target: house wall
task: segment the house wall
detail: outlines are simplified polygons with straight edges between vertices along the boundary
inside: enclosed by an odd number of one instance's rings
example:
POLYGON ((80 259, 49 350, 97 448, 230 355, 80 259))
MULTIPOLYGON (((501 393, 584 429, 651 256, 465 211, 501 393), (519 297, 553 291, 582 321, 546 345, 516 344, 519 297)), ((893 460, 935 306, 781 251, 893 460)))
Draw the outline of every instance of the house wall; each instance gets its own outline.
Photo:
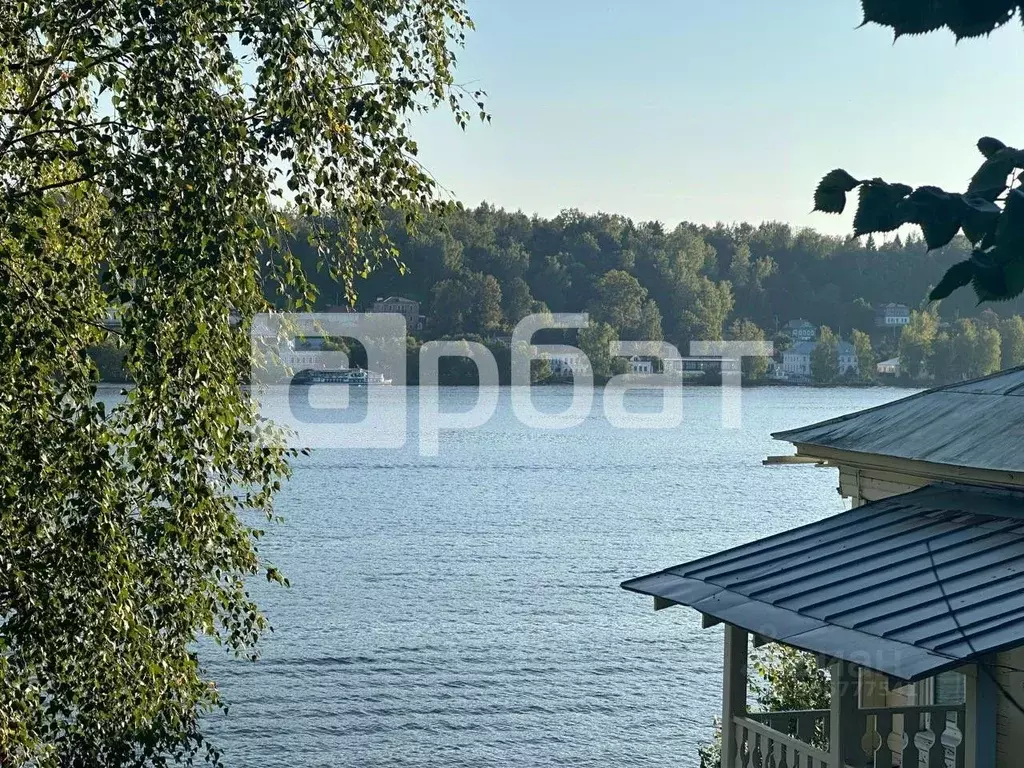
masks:
POLYGON ((787 373, 802 375, 810 375, 810 356, 801 354, 783 353, 783 370, 787 373))
MULTIPOLYGON (((1019 768, 1024 754, 1024 717, 1014 705, 1000 694, 997 699, 997 768, 1019 768)), ((1020 703, 1024 705, 1024 673, 1015 670, 1024 670, 1024 647, 996 655, 996 663, 991 669, 998 683, 1020 703)))

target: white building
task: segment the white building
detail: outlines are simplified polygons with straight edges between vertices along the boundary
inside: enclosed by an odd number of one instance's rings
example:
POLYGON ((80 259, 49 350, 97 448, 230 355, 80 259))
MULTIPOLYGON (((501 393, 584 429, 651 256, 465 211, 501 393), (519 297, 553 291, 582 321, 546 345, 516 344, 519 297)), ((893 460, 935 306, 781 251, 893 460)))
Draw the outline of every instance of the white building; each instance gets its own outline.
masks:
POLYGON ((654 368, 653 361, 649 359, 644 359, 637 356, 632 356, 629 360, 631 368, 631 372, 635 374, 650 374, 654 373, 654 368))
POLYGON ((590 365, 589 358, 581 352, 579 353, 546 353, 543 355, 549 362, 553 376, 567 378, 572 376, 576 373, 584 373, 590 370, 590 365))
MULTIPOLYGON (((785 376, 791 378, 811 377, 811 357, 819 342, 805 341, 796 344, 783 353, 782 371, 785 376)), ((838 367, 840 375, 859 372, 859 367, 855 349, 851 343, 841 340, 838 344, 838 367)))
POLYGON ((783 352, 782 372, 788 377, 809 377, 811 373, 811 355, 817 343, 812 341, 804 341, 796 344, 783 352))
POLYGON ((879 307, 876 314, 876 326, 886 328, 907 326, 910 321, 910 309, 907 305, 895 303, 887 303, 879 307))
POLYGON ((801 342, 814 341, 818 333, 817 327, 808 321, 802 318, 789 321, 782 329, 783 333, 788 336, 796 343, 801 342))
POLYGON ((885 375, 899 376, 900 372, 900 359, 896 357, 878 363, 876 369, 878 374, 885 375))
POLYGON ((857 374, 859 371, 859 364, 855 349, 852 343, 843 341, 839 341, 838 346, 839 370, 840 375, 851 374, 857 374))

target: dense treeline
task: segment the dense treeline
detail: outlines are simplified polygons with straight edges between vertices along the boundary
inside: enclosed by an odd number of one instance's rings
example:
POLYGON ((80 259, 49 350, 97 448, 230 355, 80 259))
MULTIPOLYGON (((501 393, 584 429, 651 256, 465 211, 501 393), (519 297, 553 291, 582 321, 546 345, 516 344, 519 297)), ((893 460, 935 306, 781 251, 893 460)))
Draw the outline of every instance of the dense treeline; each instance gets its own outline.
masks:
MULTIPOLYGON (((690 340, 731 338, 775 341, 779 353, 791 342, 779 331, 789 319, 804 318, 824 328, 827 352, 818 353, 815 381, 825 384, 877 381, 873 363, 898 355, 903 362, 900 379, 907 384, 955 381, 1024 362, 1024 300, 979 306, 967 291, 927 306, 926 296, 948 267, 969 253, 962 239, 930 252, 921 238, 913 234, 878 245, 873 240, 830 236, 780 223, 705 226, 683 223, 670 229, 657 222, 636 223, 618 215, 585 215, 571 209, 550 220, 486 206, 454 212, 444 218, 427 217, 411 230, 400 216, 390 217, 389 234, 398 255, 355 281, 360 308, 369 307, 377 296, 400 295, 419 300, 428 323, 419 338, 501 336, 531 311, 590 312, 594 328, 579 341, 604 376, 618 370, 601 350, 608 338, 667 340, 686 355, 690 340), (891 301, 918 308, 905 332, 875 327, 875 308, 891 301), (860 374, 840 376, 833 355, 838 339, 850 340, 857 348, 860 374)), ((316 307, 322 310, 345 303, 344 292, 305 243, 300 225, 292 246, 317 290, 316 307)), ((115 350, 99 350, 98 360, 104 379, 124 379, 115 350)), ((761 378, 768 368, 766 362, 746 361, 747 378, 761 378)), ((446 382, 467 376, 444 375, 446 382)))
MULTIPOLYGON (((727 338, 730 329, 750 335, 755 325, 770 339, 788 320, 800 317, 833 328, 846 340, 856 328, 877 337, 874 308, 890 301, 921 308, 928 293, 950 265, 965 258, 967 242, 959 240, 932 252, 919 237, 895 238, 886 243, 831 236, 779 223, 704 226, 684 223, 670 229, 657 222, 636 222, 618 215, 586 215, 570 209, 551 220, 484 206, 456 212, 443 220, 427 217, 411 233, 400 218, 393 217, 389 231, 404 269, 389 263, 356 282, 361 306, 368 306, 375 297, 398 294, 419 300, 427 320, 426 337, 505 332, 532 311, 575 312, 589 310, 597 321, 609 324, 622 339, 665 339, 686 352, 689 340, 727 338)), ((344 303, 342 295, 327 273, 315 271, 315 256, 296 247, 319 289, 318 307, 344 303)), ((981 314, 972 297, 963 292, 941 303, 936 318, 950 322, 981 314)), ((992 306, 994 312, 1005 318, 1024 310, 1024 303, 1017 301, 992 306)))
MULTIPOLYGON (((596 365, 614 373, 614 361, 601 360, 601 341, 609 338, 667 340, 686 355, 690 340, 730 338, 775 341, 779 353, 790 343, 779 331, 789 319, 804 318, 825 328, 828 353, 819 354, 816 381, 825 384, 874 381, 874 362, 899 355, 904 361, 901 378, 908 384, 952 381, 1024 362, 1024 300, 979 306, 968 292, 960 292, 941 302, 926 305, 926 296, 950 265, 964 259, 969 245, 960 238, 943 248, 929 252, 922 238, 912 235, 877 245, 874 240, 831 236, 777 222, 711 226, 683 223, 671 229, 657 222, 636 222, 620 216, 566 211, 551 220, 483 205, 473 210, 457 210, 443 219, 428 216, 411 230, 399 215, 389 218, 389 234, 398 255, 355 281, 361 309, 380 296, 403 295, 420 301, 428 326, 415 334, 422 339, 442 337, 492 337, 506 334, 523 316, 536 311, 569 312, 590 311, 595 328, 581 340, 596 365), (919 308, 905 333, 875 327, 875 308, 891 301, 919 308), (833 354, 837 339, 849 340, 856 346, 861 374, 839 376, 833 354)), ((344 292, 305 243, 300 225, 292 245, 317 290, 316 306, 321 310, 345 304, 344 292)), ((747 377, 757 379, 766 373, 766 362, 746 361, 747 377)), ((118 379, 116 359, 103 366, 105 377, 118 379)))
POLYGON ((953 382, 987 375, 1003 368, 1024 365, 1024 319, 1017 315, 1002 318, 991 309, 984 309, 977 318, 962 317, 951 323, 942 321, 936 308, 912 313, 911 323, 901 335, 899 347, 903 376, 912 381, 933 380, 938 383, 953 382))

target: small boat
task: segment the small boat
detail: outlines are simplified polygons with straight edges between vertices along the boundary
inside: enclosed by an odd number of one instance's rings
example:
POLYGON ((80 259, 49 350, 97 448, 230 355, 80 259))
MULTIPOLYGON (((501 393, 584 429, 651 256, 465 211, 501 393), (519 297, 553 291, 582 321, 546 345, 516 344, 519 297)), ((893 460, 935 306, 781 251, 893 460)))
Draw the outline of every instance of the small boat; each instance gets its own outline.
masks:
POLYGON ((293 377, 291 383, 297 385, 332 384, 344 384, 357 386, 378 385, 392 385, 392 379, 386 378, 383 374, 363 369, 355 368, 331 370, 304 369, 297 372, 293 377))

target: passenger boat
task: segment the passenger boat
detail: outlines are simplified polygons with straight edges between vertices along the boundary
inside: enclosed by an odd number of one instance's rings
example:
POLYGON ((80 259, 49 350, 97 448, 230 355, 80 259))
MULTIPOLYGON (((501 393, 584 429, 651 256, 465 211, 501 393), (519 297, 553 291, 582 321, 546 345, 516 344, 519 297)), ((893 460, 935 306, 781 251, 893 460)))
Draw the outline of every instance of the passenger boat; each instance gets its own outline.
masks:
POLYGON ((376 385, 388 385, 392 384, 392 379, 386 378, 383 374, 363 369, 354 368, 354 369, 321 370, 313 369, 304 369, 297 372, 292 379, 292 384, 301 385, 326 384, 343 384, 359 386, 376 385))

